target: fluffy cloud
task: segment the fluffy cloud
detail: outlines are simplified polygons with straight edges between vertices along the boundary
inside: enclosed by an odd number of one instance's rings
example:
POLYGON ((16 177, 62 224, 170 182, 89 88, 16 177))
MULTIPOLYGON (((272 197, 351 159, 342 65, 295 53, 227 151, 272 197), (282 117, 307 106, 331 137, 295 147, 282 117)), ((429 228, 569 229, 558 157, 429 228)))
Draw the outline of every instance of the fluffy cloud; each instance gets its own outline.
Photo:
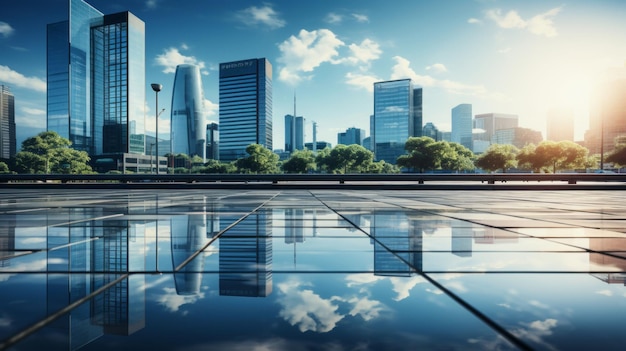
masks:
POLYGON ((482 21, 478 19, 474 18, 470 18, 466 21, 470 24, 482 24, 482 21))
POLYGON ((338 48, 345 45, 342 41, 338 39, 332 31, 325 29, 310 31, 302 29, 297 36, 292 36, 278 46, 282 54, 278 59, 284 66, 280 69, 278 79, 285 82, 296 84, 301 80, 311 78, 302 73, 312 72, 317 67, 326 62, 335 64, 340 62, 335 58, 339 55, 338 48))
POLYGON ((286 22, 280 18, 277 12, 273 8, 268 5, 264 5, 266 6, 260 7, 252 6, 238 12, 237 17, 241 22, 249 26, 266 26, 271 29, 275 29, 280 28, 285 26, 286 22))
MULTIPOLYGON (((208 74, 208 71, 206 71, 204 62, 197 59, 193 56, 186 56, 181 53, 178 48, 171 47, 165 50, 162 54, 158 55, 155 59, 155 64, 163 67, 163 73, 175 73, 176 66, 180 64, 193 64, 198 66, 204 75, 208 74)), ((181 44, 181 50, 187 50, 188 48, 185 44, 181 44)))
POLYGON ((2 37, 7 37, 11 35, 14 31, 14 29, 8 23, 1 21, 0 22, 0 35, 4 36, 2 37))
POLYGON ((0 65, 0 80, 8 85, 12 85, 23 88, 34 90, 40 92, 46 92, 47 87, 45 81, 39 78, 35 77, 26 77, 20 73, 13 70, 7 66, 0 65))
POLYGON ((292 325, 297 325, 301 332, 312 331, 323 333, 333 330, 338 322, 343 319, 343 315, 337 313, 338 306, 333 303, 332 299, 325 299, 308 289, 300 289, 300 284, 296 282, 288 282, 278 285, 279 290, 282 294, 281 298, 277 300, 282 306, 279 315, 292 325))
POLYGON ((172 312, 178 312, 183 305, 196 303, 199 300, 204 298, 204 294, 205 293, 201 292, 195 295, 177 295, 175 288, 163 288, 164 293, 156 297, 156 301, 161 305, 165 307, 167 311, 172 312))
POLYGON ((438 63, 436 63, 432 65, 426 67, 426 70, 431 70, 435 72, 440 73, 447 72, 447 69, 444 64, 438 63))
POLYGON ((383 80, 375 76, 365 74, 353 73, 346 73, 346 84, 365 89, 370 92, 373 92, 373 83, 383 80))
POLYGON ((379 44, 369 39, 365 39, 359 44, 351 44, 348 46, 351 54, 346 60, 351 63, 356 64, 362 63, 369 64, 369 62, 375 60, 379 58, 382 52, 380 48, 379 44))
POLYGON ((416 73, 410 66, 410 61, 400 56, 396 56, 392 58, 397 62, 392 68, 391 80, 400 79, 404 79, 408 78, 412 79, 415 84, 423 86, 435 86, 435 79, 429 76, 423 76, 416 73))
POLYGON ((328 23, 333 24, 341 23, 343 19, 343 16, 339 14, 334 13, 330 13, 325 17, 325 21, 328 23))
POLYGON ((206 98, 203 102, 203 104, 204 110, 207 118, 210 117, 215 116, 217 112, 219 109, 219 105, 214 103, 211 101, 207 99, 206 98))
POLYGON ((562 7, 558 7, 537 15, 525 21, 514 9, 505 14, 499 9, 493 9, 486 11, 486 17, 496 23, 499 27, 507 29, 515 28, 527 30, 533 34, 548 37, 553 37, 558 35, 552 19, 555 16, 562 10, 562 7))

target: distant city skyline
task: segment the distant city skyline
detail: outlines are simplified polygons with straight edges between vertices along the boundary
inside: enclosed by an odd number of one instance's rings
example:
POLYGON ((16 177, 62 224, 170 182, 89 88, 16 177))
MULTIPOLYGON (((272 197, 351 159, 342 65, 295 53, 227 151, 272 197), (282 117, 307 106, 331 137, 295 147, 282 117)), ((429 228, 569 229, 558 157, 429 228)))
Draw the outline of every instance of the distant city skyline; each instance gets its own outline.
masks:
MULTIPOLYGON (((163 84, 160 101, 171 101, 176 65, 185 63, 198 64, 202 72, 208 123, 218 121, 218 63, 265 56, 274 66, 273 99, 273 148, 284 146, 283 116, 293 111, 293 94, 298 93, 298 115, 307 116, 306 143, 312 140, 312 121, 317 123, 317 141, 333 142, 339 133, 353 126, 368 131, 369 117, 373 112, 373 82, 409 78, 423 88, 423 125, 430 121, 441 131, 450 131, 450 109, 462 103, 472 104, 474 114, 501 113, 518 115, 520 126, 541 131, 546 138, 546 114, 553 107, 571 108, 575 119, 575 140, 582 140, 589 127, 589 93, 596 79, 612 67, 624 67, 626 48, 621 44, 626 28, 626 3, 618 0, 583 1, 453 1, 449 2, 397 0, 391 2, 367 1, 309 2, 305 3, 282 0, 270 2, 250 1, 245 2, 188 0, 183 3, 171 0, 85 1, 104 13, 131 12, 146 23, 146 130, 149 135, 155 132, 154 96, 149 92, 149 83, 163 84)), ((45 129, 46 81, 46 25, 67 19, 67 0, 24 0, 4 5, 0 19, 0 84, 9 86, 16 99, 16 119, 18 142, 45 129)), ((170 134, 170 110, 160 116, 159 129, 162 138, 170 134)))

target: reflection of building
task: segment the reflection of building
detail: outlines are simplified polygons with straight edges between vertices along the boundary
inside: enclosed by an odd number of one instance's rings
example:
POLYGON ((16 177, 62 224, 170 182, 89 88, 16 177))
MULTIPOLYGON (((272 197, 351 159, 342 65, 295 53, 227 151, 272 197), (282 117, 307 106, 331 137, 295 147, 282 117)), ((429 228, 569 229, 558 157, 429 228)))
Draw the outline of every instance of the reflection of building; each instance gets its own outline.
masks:
POLYGON ((374 128, 371 134, 375 157, 376 161, 383 160, 388 163, 395 164, 398 157, 405 153, 404 147, 408 137, 421 137, 422 129, 422 88, 413 88, 413 82, 409 79, 378 82, 374 83, 374 111, 373 120, 374 128))
POLYGON ((458 227, 452 224, 451 229, 451 252, 457 256, 462 257, 471 257, 472 253, 473 227, 462 226, 458 227))
POLYGON ((405 212, 397 211, 377 211, 372 213, 371 221, 372 235, 374 238, 374 267, 375 275, 402 276, 409 276, 423 270, 423 233, 418 221, 413 221, 408 218, 405 212))
POLYGON ((201 82, 200 69, 198 65, 184 64, 176 66, 174 85, 172 94, 171 111, 171 153, 177 154, 183 153, 189 156, 198 156, 206 160, 206 126, 204 112, 204 99, 201 82))
POLYGON ((285 244, 301 243, 305 242, 303 222, 304 214, 304 209, 285 209, 285 244))
POLYGON ((594 273, 593 276, 609 284, 622 284, 626 285, 626 261, 626 240, 623 238, 593 238, 589 237, 589 248, 591 251, 589 254, 590 265, 596 266, 590 269, 595 270, 599 267, 611 266, 618 268, 622 272, 608 273, 594 273), (609 253, 609 255, 601 253, 602 252, 609 253))
POLYGON ((8 87, 4 85, 0 85, 0 159, 8 159, 16 155, 16 129, 15 120, 14 97, 11 93, 8 87))
POLYGON ((251 144, 259 144, 270 150, 273 150, 272 139, 272 66, 266 58, 260 58, 220 64, 219 83, 219 124, 220 142, 219 153, 221 161, 232 161, 246 156, 245 148, 251 144))
MULTIPOLYGON (((200 214, 191 214, 171 217, 171 244, 173 265, 174 269, 178 269, 186 260, 204 247, 208 240, 207 235, 207 220, 203 210, 200 214)), ((200 293, 204 261, 203 257, 196 257, 174 273, 174 278, 177 295, 192 295, 200 293)))
POLYGON ((462 145, 471 150, 473 150, 472 139, 472 104, 461 104, 451 109, 451 141, 462 145))
MULTIPOLYGON (((82 225, 60 226, 47 226, 47 245, 52 250, 47 250, 47 272, 73 272, 82 274, 47 274, 47 307, 50 314, 56 312, 61 308, 81 299, 101 288, 107 288, 95 297, 90 299, 90 303, 82 304, 55 320, 49 327, 66 331, 70 351, 77 349, 105 334, 129 335, 145 327, 145 278, 143 274, 131 275, 124 279, 117 281, 121 274, 136 271, 145 271, 145 261, 143 255, 130 254, 144 251, 145 223, 125 220, 115 220, 111 218, 86 222, 82 225), (111 274, 85 274, 91 271, 111 274)), ((69 224, 73 217, 106 218, 106 213, 99 209, 69 209, 66 215, 69 224)), ((55 220, 60 214, 55 213, 55 220)))
POLYGON ((70 140, 73 148, 87 152, 95 163, 99 161, 99 168, 124 169, 124 154, 134 154, 135 158, 144 160, 133 171, 146 172, 150 171, 149 156, 145 155, 145 58, 145 37, 144 22, 128 12, 105 15, 82 0, 69 0, 69 20, 47 25, 47 130, 56 132, 61 136, 70 140))
POLYGON ((219 240, 219 285, 220 295, 232 296, 265 297, 270 295, 272 291, 272 235, 271 231, 272 211, 255 212, 223 233, 219 240))

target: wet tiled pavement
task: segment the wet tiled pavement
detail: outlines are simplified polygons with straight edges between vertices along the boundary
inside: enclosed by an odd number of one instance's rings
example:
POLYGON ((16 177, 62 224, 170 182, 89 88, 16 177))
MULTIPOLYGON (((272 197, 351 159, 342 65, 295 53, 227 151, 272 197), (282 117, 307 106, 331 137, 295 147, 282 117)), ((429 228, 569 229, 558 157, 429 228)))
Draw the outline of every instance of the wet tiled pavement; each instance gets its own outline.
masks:
POLYGON ((206 190, 4 190, 0 190, 0 349, 23 350, 407 350, 427 349, 448 350, 582 349, 622 350, 626 342, 626 211, 625 191, 472 191, 206 190))

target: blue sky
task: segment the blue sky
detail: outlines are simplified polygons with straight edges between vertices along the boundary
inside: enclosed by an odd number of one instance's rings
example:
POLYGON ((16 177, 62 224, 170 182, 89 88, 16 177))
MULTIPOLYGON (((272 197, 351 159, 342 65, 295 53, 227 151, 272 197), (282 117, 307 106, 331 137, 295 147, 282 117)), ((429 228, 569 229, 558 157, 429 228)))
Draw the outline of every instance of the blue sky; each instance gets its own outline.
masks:
MULTIPOLYGON (((201 65, 208 120, 218 121, 218 63, 260 57, 268 58, 273 66, 274 149, 284 148, 284 115, 293 113, 293 95, 297 94, 297 114, 307 118, 305 141, 312 140, 311 121, 317 122, 319 139, 337 144, 337 133, 351 127, 363 128, 369 135, 369 118, 373 110, 373 82, 410 77, 423 88, 424 120, 449 131, 451 108, 462 103, 473 104, 473 114, 493 112, 519 114, 520 126, 541 130, 545 138, 545 115, 550 106, 560 105, 574 108, 576 137, 581 140, 588 125, 588 95, 591 85, 611 67, 624 67, 626 56, 626 1, 616 0, 573 1, 423 0, 264 1, 230 0, 88 0, 90 4, 106 14, 129 10, 146 23, 146 106, 148 119, 154 115, 154 94, 148 86, 153 82, 163 83, 164 89, 159 96, 159 108, 166 108, 159 122, 159 133, 169 131, 169 109, 175 66, 184 62, 201 65)), ((67 19, 67 0, 4 0, 0 14, 0 84, 9 85, 15 96, 18 140, 45 130, 46 24, 67 19)), ((154 121, 148 121, 149 134, 154 132, 154 121)))

